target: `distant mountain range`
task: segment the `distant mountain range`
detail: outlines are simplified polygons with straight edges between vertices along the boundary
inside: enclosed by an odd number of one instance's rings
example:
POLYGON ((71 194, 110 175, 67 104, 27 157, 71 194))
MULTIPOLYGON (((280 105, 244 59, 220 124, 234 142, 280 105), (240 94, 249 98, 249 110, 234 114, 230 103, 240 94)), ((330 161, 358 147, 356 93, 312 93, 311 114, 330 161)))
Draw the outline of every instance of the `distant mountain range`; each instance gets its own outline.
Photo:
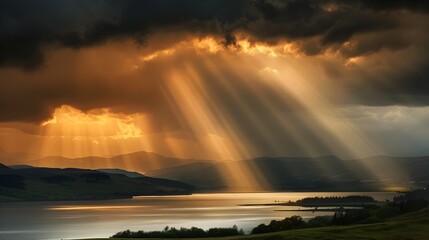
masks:
POLYGON ((168 157, 155 153, 141 151, 112 157, 100 157, 92 156, 77 158, 69 158, 58 156, 52 156, 40 158, 35 157, 34 155, 22 153, 0 153, 0 162, 6 165, 27 165, 39 167, 66 168, 76 168, 99 169, 121 169, 143 173, 154 170, 168 168, 181 165, 200 162, 208 163, 211 161, 190 159, 184 159, 168 157))
MULTIPOLYGON (((194 163, 147 172, 146 175, 177 180, 193 185, 201 190, 212 191, 217 190, 221 191, 228 188, 227 183, 244 181, 238 175, 228 174, 229 169, 254 169, 249 173, 261 179, 261 183, 265 182, 267 185, 262 187, 267 190, 294 191, 369 191, 392 190, 404 188, 423 187, 429 185, 429 157, 393 157, 381 156, 356 160, 341 160, 334 156, 308 158, 300 157, 296 158, 290 157, 281 157, 277 158, 263 157, 232 162, 208 163, 194 163)), ((229 189, 246 191, 250 186, 241 186, 240 189, 229 189)))
POLYGON ((188 194, 192 193, 194 187, 178 181, 148 177, 129 172, 123 170, 107 169, 101 171, 70 168, 63 169, 30 167, 14 169, 0 163, 0 201, 25 201, 58 200, 73 200, 130 198, 134 196, 151 195, 165 195, 188 194))
MULTIPOLYGON (((353 160, 343 160, 333 156, 328 156, 312 158, 306 157, 260 157, 246 160, 217 162, 213 161, 166 157, 155 153, 138 152, 110 157, 89 157, 79 158, 47 157, 30 160, 3 161, 12 158, 5 158, 0 155, 0 161, 7 165, 16 164, 22 164, 13 168, 26 168, 30 165, 41 167, 98 169, 108 173, 121 173, 131 177, 137 177, 141 174, 152 177, 176 180, 197 187, 199 191, 252 191, 257 186, 249 186, 244 178, 253 178, 260 182, 263 190, 296 191, 361 191, 402 190, 429 185, 429 157, 398 157, 378 156, 369 158, 353 160), (242 170, 246 170, 246 174, 242 176, 238 173, 242 170), (232 189, 230 183, 236 183, 232 189)), ((15 154, 14 156, 29 156, 25 154, 15 154)))

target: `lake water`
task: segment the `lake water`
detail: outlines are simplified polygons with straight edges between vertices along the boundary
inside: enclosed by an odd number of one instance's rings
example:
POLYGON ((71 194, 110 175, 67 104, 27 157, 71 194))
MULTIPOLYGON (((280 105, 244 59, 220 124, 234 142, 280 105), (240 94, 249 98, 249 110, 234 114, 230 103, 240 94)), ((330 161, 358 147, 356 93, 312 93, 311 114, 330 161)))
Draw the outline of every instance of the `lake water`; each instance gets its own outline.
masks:
POLYGON ((0 203, 0 239, 10 240, 41 239, 62 239, 100 237, 108 237, 119 231, 128 229, 133 230, 160 230, 167 226, 180 228, 194 226, 206 229, 213 227, 232 227, 234 224, 248 232, 254 227, 261 223, 268 223, 273 219, 281 219, 294 215, 299 215, 306 219, 321 215, 332 215, 332 213, 322 212, 283 212, 274 210, 299 209, 299 207, 289 206, 238 206, 242 204, 253 204, 274 203, 278 201, 295 201, 304 197, 324 196, 369 195, 380 201, 391 200, 397 193, 380 192, 362 193, 325 193, 308 192, 290 193, 282 192, 280 193, 227 193, 197 194, 185 196, 168 196, 136 197, 132 199, 95 201, 30 202, 20 203, 0 203))

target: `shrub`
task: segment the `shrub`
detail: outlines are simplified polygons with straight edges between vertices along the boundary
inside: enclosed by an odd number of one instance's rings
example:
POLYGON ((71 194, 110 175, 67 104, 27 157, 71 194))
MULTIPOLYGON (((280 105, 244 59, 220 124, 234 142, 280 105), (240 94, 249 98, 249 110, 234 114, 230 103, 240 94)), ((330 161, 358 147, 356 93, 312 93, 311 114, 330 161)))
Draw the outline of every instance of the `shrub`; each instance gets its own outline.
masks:
POLYGON ((332 219, 334 218, 331 216, 316 216, 308 221, 306 225, 308 226, 306 227, 321 227, 328 226, 333 224, 332 219))
POLYGON ((374 213, 372 214, 376 215, 374 216, 380 219, 384 219, 396 216, 400 214, 401 214, 401 210, 398 208, 386 205, 374 211, 374 213))
POLYGON ((342 211, 338 211, 334 214, 333 219, 333 223, 337 225, 348 225, 360 222, 361 221, 370 217, 369 211, 366 209, 349 209, 342 211))

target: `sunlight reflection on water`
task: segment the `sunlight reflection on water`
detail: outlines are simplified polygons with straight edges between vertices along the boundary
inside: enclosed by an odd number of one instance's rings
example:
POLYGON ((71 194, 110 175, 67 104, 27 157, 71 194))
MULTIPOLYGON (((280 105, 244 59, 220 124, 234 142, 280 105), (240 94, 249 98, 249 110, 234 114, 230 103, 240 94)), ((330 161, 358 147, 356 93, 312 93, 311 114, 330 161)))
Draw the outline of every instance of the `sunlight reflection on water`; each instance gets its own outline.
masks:
POLYGON ((261 223, 267 223, 274 219, 280 219, 294 215, 299 215, 306 219, 321 215, 333 215, 328 212, 314 212, 309 211, 287 212, 276 210, 284 210, 299 209, 299 207, 289 206, 238 206, 242 204, 257 204, 295 201, 302 198, 316 196, 370 195, 376 199, 382 201, 387 199, 391 200, 397 193, 311 193, 232 193, 210 194, 199 194, 183 196, 164 196, 136 197, 132 199, 96 201, 31 202, 13 203, 0 203, 0 239, 16 240, 35 239, 60 239, 75 238, 108 237, 116 232, 128 229, 133 230, 162 230, 165 226, 176 227, 189 227, 194 226, 203 228, 218 227, 230 227, 234 224, 248 232, 254 227, 261 223))

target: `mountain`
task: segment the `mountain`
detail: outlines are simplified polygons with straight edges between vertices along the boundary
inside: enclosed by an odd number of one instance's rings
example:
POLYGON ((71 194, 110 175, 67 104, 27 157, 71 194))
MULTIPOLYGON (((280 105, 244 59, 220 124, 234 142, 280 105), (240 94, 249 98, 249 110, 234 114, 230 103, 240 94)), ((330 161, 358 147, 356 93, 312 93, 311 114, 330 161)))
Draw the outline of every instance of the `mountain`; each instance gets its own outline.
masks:
POLYGON ((245 191, 264 190, 287 191, 363 191, 402 190, 413 187, 424 187, 429 184, 429 157, 399 157, 377 156, 363 159, 343 160, 333 156, 326 156, 313 158, 307 157, 260 157, 246 160, 217 162, 191 159, 182 159, 163 156, 159 154, 146 152, 137 152, 111 157, 88 157, 80 158, 46 157, 24 162, 30 165, 40 167, 100 169, 105 172, 123 174, 133 178, 140 175, 177 180, 197 187, 199 191, 245 191))
POLYGON ((5 165, 4 165, 0 163, 0 169, 11 169, 5 165))
POLYGON ((250 170, 247 174, 254 177, 264 184, 263 189, 268 190, 313 191, 376 191, 387 190, 386 187, 399 187, 406 188, 424 186, 429 183, 429 157, 406 157, 402 158, 382 156, 353 160, 342 160, 334 156, 324 156, 326 157, 310 158, 300 157, 296 158, 290 157, 262 157, 246 160, 215 163, 198 163, 190 164, 147 172, 147 176, 159 177, 177 180, 193 185, 204 191, 221 191, 227 189, 235 191, 243 191, 250 190, 253 186, 246 185, 245 180, 237 174, 231 173, 231 169, 242 170, 250 170), (231 189, 230 183, 235 183, 235 189, 231 189))
POLYGON ((131 178, 134 178, 145 177, 144 175, 137 172, 132 172, 120 169, 95 169, 98 171, 107 173, 116 174, 121 174, 131 178))
POLYGON ((185 159, 166 157, 159 154, 141 151, 143 152, 137 152, 110 157, 97 157, 93 156, 78 158, 70 158, 55 156, 40 158, 34 160, 26 161, 26 164, 39 167, 69 168, 77 168, 100 169, 114 169, 114 168, 143 173, 150 171, 172 167, 191 163, 202 162, 210 162, 205 160, 185 159))
POLYGON ((173 167, 167 168, 146 172, 147 176, 155 176, 165 178, 164 176, 168 176, 169 179, 175 179, 173 180, 181 179, 182 182, 189 183, 194 183, 196 187, 200 189, 217 190, 221 190, 226 188, 225 184, 223 183, 222 176, 219 174, 221 167, 218 167, 223 164, 200 162, 196 163, 191 163, 173 167))
POLYGON ((11 153, 4 151, 0 151, 0 162, 1 162, 6 165, 24 165, 29 163, 27 162, 40 157, 36 155, 29 153, 11 153))
POLYGON ((8 165, 9 168, 16 169, 21 169, 34 168, 33 166, 27 165, 8 165))
POLYGON ((178 181, 148 177, 144 176, 130 178, 123 174, 109 173, 93 170, 69 168, 64 169, 52 168, 40 168, 36 167, 32 168, 13 169, 5 167, 0 167, 0 201, 34 201, 57 200, 115 199, 120 198, 131 198, 132 196, 190 194, 194 190, 193 186, 178 181))

